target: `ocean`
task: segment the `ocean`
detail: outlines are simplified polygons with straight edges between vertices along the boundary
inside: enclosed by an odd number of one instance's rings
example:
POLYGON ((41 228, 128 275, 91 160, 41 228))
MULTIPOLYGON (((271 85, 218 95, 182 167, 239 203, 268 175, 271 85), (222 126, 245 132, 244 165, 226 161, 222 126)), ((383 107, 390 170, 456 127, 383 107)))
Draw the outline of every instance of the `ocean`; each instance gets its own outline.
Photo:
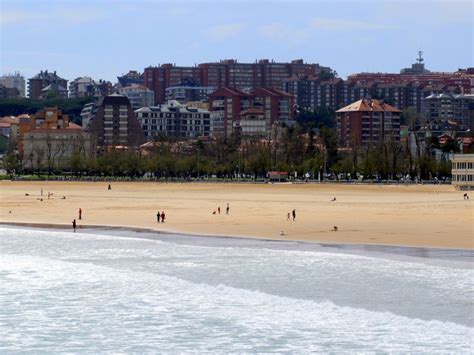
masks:
POLYGON ((23 352, 212 352, 425 352, 474 353, 474 255, 472 251, 328 245, 250 240, 234 238, 212 238, 118 230, 86 230, 75 233, 58 230, 0 227, 0 353, 23 352))

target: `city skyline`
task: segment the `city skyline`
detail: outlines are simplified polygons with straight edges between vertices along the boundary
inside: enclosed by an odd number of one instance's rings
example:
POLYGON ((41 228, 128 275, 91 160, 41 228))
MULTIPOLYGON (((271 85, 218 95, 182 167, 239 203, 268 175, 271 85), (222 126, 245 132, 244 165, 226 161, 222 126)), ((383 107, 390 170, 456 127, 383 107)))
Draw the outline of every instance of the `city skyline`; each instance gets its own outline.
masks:
POLYGON ((358 72, 397 72, 415 62, 418 50, 424 50, 427 69, 435 71, 454 71, 459 68, 473 66, 472 33, 472 20, 473 4, 468 1, 402 1, 318 2, 300 1, 262 1, 257 4, 246 1, 229 2, 201 1, 49 1, 41 4, 31 1, 8 1, 1 2, 1 73, 19 71, 26 77, 30 77, 45 69, 54 70, 69 80, 85 75, 115 82, 117 76, 132 70, 142 71, 146 66, 173 63, 184 66, 230 58, 243 62, 251 62, 264 58, 281 62, 302 58, 306 62, 330 66, 343 78, 358 72))

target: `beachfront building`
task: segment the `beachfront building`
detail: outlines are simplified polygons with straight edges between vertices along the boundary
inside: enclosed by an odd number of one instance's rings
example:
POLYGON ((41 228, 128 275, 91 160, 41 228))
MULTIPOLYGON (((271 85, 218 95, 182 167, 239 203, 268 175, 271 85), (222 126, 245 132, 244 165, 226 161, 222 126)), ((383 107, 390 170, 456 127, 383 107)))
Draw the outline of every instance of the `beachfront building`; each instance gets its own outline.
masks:
POLYGON ((186 106, 173 99, 166 104, 155 106, 145 107, 135 110, 135 114, 147 139, 151 141, 154 137, 165 136, 169 136, 187 138, 206 136, 211 135, 213 127, 213 115, 207 110, 186 106))
POLYGON ((455 154, 452 159, 452 185, 459 189, 474 189, 474 154, 455 154))
POLYGON ((93 141, 99 146, 103 147, 120 146, 137 147, 144 142, 144 136, 140 125, 134 114, 130 102, 126 96, 117 94, 113 94, 106 96, 102 96, 91 110, 92 113, 88 116, 88 130, 91 134, 93 141))
POLYGON ((76 125, 71 123, 65 128, 54 129, 46 128, 35 129, 24 134, 23 139, 23 168, 39 170, 45 169, 52 170, 69 168, 71 165, 71 158, 75 155, 85 158, 93 157, 94 149, 92 149, 90 134, 82 130, 81 126, 76 125))
POLYGON ((383 141, 393 141, 398 142, 400 139, 400 110, 379 100, 366 99, 362 99, 336 111, 337 115, 337 128, 338 138, 342 147, 347 148, 361 146, 374 146, 383 141))

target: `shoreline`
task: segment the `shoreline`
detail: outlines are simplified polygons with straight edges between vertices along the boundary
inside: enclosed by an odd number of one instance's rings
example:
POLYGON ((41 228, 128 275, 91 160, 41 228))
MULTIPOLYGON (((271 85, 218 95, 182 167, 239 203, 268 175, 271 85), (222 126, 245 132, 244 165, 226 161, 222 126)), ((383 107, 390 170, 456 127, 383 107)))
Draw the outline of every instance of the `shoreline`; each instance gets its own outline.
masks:
MULTIPOLYGON (((396 248, 428 250, 472 252, 474 257, 474 250, 467 248, 454 248, 423 246, 417 246, 390 244, 360 243, 326 242, 321 242, 314 240, 311 241, 307 240, 261 238, 262 237, 246 236, 214 235, 210 234, 191 233, 187 233, 176 231, 167 231, 155 229, 128 226, 96 225, 79 225, 76 232, 81 232, 81 230, 90 231, 109 231, 113 232, 117 231, 122 232, 131 231, 131 232, 183 237, 200 238, 205 238, 212 242, 213 239, 236 240, 251 240, 264 242, 289 243, 295 243, 305 245, 317 245, 327 247, 357 247, 396 248)), ((7 227, 49 230, 56 230, 73 232, 71 227, 65 224, 43 223, 9 222, 0 222, 0 227, 7 227)))
POLYGON ((79 227, 94 228, 124 229, 197 236, 348 245, 386 245, 400 247, 411 247, 474 250, 474 205, 469 201, 463 201, 462 193, 454 190, 451 186, 414 185, 388 185, 380 186, 312 184, 224 184, 196 183, 190 184, 174 183, 112 183, 112 190, 107 190, 107 184, 102 183, 50 182, 5 182, 0 184, 0 223, 4 225, 17 225, 59 228, 72 230, 71 222, 75 218, 79 227), (156 223, 156 211, 166 211, 166 223, 156 223), (288 220, 286 214, 296 208, 296 221, 288 220), (78 208, 83 210, 82 221, 77 218, 78 208), (230 202, 230 214, 225 214, 225 205, 230 202), (50 199, 46 198, 49 192, 55 193, 50 199), (338 231, 333 231, 333 226, 338 226, 338 231), (222 213, 216 213, 219 205, 222 213))
MULTIPOLYGON (((256 238, 241 236, 224 236, 180 233, 160 231, 146 228, 130 228, 123 226, 107 226, 85 225, 76 232, 87 235, 157 241, 182 245, 213 247, 261 248, 271 250, 279 250, 301 252, 309 252, 366 256, 364 257, 378 258, 428 264, 433 266, 450 267, 465 269, 471 269, 474 264, 474 250, 470 249, 406 246, 400 245, 362 244, 332 243, 325 243, 313 241, 306 241, 256 238)), ((65 225, 60 224, 22 223, 8 223, 0 222, 0 228, 46 232, 50 231, 73 232, 65 225)))

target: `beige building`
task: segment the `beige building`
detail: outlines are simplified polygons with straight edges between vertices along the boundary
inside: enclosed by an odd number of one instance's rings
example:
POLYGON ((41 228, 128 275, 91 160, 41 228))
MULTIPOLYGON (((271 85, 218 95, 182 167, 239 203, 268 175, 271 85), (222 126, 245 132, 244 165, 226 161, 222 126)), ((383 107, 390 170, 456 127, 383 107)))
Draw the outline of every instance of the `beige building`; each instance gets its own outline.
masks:
POLYGON ((32 130, 24 134, 23 139, 24 154, 23 155, 23 167, 27 169, 42 170, 46 169, 50 170, 71 168, 71 158, 76 154, 83 158, 93 157, 94 153, 94 148, 91 143, 90 135, 82 130, 80 126, 70 124, 69 128, 57 129, 49 129, 45 128, 32 130))
POLYGON ((453 156, 452 163, 452 185, 459 189, 474 189, 474 154, 457 154, 453 156))

